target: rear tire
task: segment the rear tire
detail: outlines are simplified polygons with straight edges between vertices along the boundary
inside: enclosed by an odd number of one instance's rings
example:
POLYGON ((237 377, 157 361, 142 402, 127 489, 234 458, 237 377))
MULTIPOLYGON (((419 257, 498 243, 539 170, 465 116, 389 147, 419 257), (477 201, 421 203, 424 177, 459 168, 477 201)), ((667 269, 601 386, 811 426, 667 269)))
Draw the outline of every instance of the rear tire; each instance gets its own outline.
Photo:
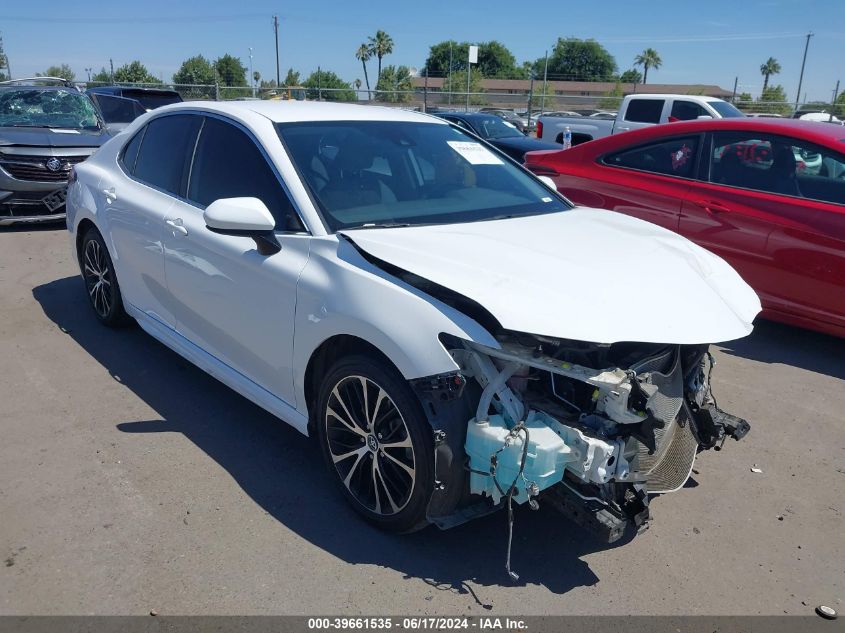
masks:
POLYGON ((125 326, 132 321, 124 309, 120 288, 114 271, 114 267, 104 240, 98 230, 92 226, 87 231, 84 236, 80 247, 79 262, 90 304, 98 320, 105 325, 111 327, 125 326))
POLYGON ((383 529, 395 532, 409 532, 427 525, 426 511, 434 483, 432 430, 415 395, 399 372, 384 362, 367 356, 357 355, 340 360, 331 367, 321 384, 318 399, 316 422, 318 438, 325 461, 347 500, 365 519, 383 529))

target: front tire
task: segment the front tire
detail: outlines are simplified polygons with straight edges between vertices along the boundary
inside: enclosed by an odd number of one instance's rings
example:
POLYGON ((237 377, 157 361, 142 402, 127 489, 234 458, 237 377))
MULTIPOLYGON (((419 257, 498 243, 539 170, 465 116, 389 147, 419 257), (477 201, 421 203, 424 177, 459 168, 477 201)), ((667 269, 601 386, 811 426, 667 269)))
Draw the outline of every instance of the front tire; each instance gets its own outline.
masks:
POLYGON ((82 274, 90 303, 99 321, 108 327, 116 327, 128 324, 131 320, 124 309, 120 288, 114 271, 114 267, 104 240, 98 230, 92 226, 84 235, 80 249, 79 258, 82 274))
POLYGON ((415 396, 405 380, 393 367, 366 356, 353 356, 336 362, 328 372, 321 385, 317 410, 317 430, 322 452, 328 466, 345 497, 362 516, 382 529, 397 532, 413 531, 426 525, 426 510, 433 488, 433 444, 431 428, 415 396))

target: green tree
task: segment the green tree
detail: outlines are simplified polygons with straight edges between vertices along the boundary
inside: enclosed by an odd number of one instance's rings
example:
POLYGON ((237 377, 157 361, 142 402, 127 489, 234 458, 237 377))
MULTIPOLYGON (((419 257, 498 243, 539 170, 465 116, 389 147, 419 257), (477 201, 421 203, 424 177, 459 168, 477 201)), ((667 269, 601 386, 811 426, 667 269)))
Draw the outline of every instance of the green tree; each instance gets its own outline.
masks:
POLYGON ((659 69, 662 64, 662 60, 658 52, 652 48, 648 48, 634 58, 634 66, 643 66, 644 70, 642 84, 647 83, 647 77, 649 68, 659 69))
POLYGON ((184 61, 177 72, 173 74, 173 82, 177 84, 212 85, 216 83, 217 77, 214 67, 208 59, 201 55, 197 55, 184 61))
POLYGON ((289 68, 285 77, 282 83, 283 86, 299 86, 301 80, 300 73, 294 70, 293 68, 289 68))
POLYGON ((228 54, 226 54, 214 60, 213 65, 217 78, 221 85, 229 87, 240 87, 248 85, 246 77, 247 69, 242 63, 240 59, 228 54))
POLYGON ((105 67, 101 67, 101 70, 94 74, 91 78, 91 83, 112 83, 111 73, 105 67))
POLYGON ((376 56, 378 61, 378 66, 377 83, 381 76, 382 64, 382 59, 393 52, 394 44, 393 40, 385 31, 377 30, 376 34, 370 37, 368 43, 371 54, 376 56))
POLYGON ((324 70, 320 70, 312 73, 303 83, 303 87, 307 88, 307 99, 316 101, 319 97, 326 101, 356 101, 355 94, 350 85, 344 81, 333 72, 324 70))
MULTIPOLYGON (((594 40, 582 40, 574 38, 558 38, 548 61, 548 73, 549 79, 588 81, 602 81, 610 79, 617 70, 615 58, 600 44, 594 40)), ((544 62, 544 58, 540 58, 534 64, 535 76, 542 77, 544 62)))
POLYGON ((841 116, 845 115, 845 92, 844 92, 838 96, 835 103, 834 112, 837 116, 841 116))
POLYGON ((371 57, 371 53, 370 48, 367 43, 362 43, 356 51, 355 55, 358 60, 361 61, 364 73, 367 89, 369 92, 370 88, 370 83, 368 78, 368 74, 367 70, 366 63, 371 57))
POLYGON ((781 73, 781 67, 778 61, 774 57, 769 57, 760 67, 760 71, 764 78, 764 82, 762 92, 763 94, 767 91, 769 80, 771 75, 781 73))
MULTIPOLYGON (((529 76, 530 65, 517 66, 515 57, 507 47, 495 40, 479 43, 477 68, 481 71, 484 77, 499 78, 525 78, 529 76)), ((452 70, 465 70, 468 58, 469 42, 442 41, 431 46, 424 66, 432 76, 446 76, 449 71, 450 49, 451 43, 452 63, 452 70)))
MULTIPOLYGON (((467 74, 466 70, 459 70, 452 73, 444 79, 442 91, 445 92, 464 93, 459 96, 455 95, 456 103, 460 103, 463 100, 467 90, 467 74)), ((483 95, 479 94, 484 92, 482 85, 483 75, 477 68, 471 68, 469 92, 471 93, 470 99, 470 103, 476 105, 483 105, 489 102, 483 95)))
POLYGON ((2 38, 0 35, 0 81, 8 80, 10 77, 10 72, 8 64, 8 59, 5 53, 2 38))
POLYGON ((411 76, 409 68, 405 65, 397 67, 392 65, 388 65, 383 69, 381 77, 377 86, 377 98, 381 101, 396 103, 405 103, 411 101, 413 88, 411 76))
POLYGON ((61 78, 71 82, 75 81, 75 73, 68 64, 62 64, 59 66, 51 66, 42 73, 37 73, 36 76, 53 77, 61 78))
POLYGON ((781 114, 788 114, 792 112, 792 107, 787 101, 787 97, 785 91, 781 85, 768 86, 757 101, 757 109, 766 112, 781 114))
POLYGON ((115 83, 138 83, 161 84, 162 82, 156 77, 150 73, 140 61, 136 60, 117 68, 114 73, 114 79, 115 83))
POLYGON ((517 66, 515 57, 508 48, 501 43, 495 40, 479 43, 478 60, 478 68, 484 77, 497 78, 521 78, 522 73, 517 66))
POLYGON ((643 79, 642 74, 638 70, 634 69, 630 69, 623 72, 619 77, 619 81, 623 83, 630 83, 637 84, 641 83, 643 79))

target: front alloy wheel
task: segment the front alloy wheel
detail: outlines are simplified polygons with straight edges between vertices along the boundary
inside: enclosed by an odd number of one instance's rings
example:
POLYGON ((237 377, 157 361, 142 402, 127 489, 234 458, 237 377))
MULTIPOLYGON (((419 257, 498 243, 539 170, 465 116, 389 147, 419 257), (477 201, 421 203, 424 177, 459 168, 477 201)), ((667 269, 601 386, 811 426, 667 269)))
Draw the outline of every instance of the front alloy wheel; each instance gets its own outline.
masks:
POLYGON ((425 511, 432 484, 431 429, 405 380, 392 368, 386 368, 367 357, 355 357, 337 364, 323 383, 320 400, 319 433, 324 454, 338 481, 355 508, 368 519, 387 529, 398 531, 408 531, 425 524, 425 511))

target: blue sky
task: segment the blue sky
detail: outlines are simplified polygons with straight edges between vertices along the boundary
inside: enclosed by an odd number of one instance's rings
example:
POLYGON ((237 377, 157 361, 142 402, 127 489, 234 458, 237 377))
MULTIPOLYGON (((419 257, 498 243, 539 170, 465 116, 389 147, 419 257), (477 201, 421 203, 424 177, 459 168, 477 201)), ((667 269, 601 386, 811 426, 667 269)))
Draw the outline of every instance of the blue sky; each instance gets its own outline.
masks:
MULTIPOLYGON (((739 76, 739 90, 758 94, 763 83, 758 66, 771 55, 780 60, 783 72, 772 80, 784 86, 791 101, 796 94, 805 34, 813 30, 802 92, 810 99, 830 99, 837 79, 845 79, 845 3, 840 0, 713 0, 693 3, 680 0, 604 0, 600 2, 425 0, 417 3, 404 0, 317 0, 297 3, 259 0, 238 3, 209 0, 201 2, 87 0, 82 4, 45 0, 38 3, 4 3, 0 26, 14 76, 35 74, 53 64, 68 63, 83 80, 87 66, 99 70, 112 57, 116 66, 138 58, 155 74, 167 80, 185 58, 199 53, 211 58, 227 53, 239 56, 248 67, 248 47, 254 47, 254 66, 266 79, 275 75, 272 14, 280 15, 280 54, 283 75, 290 66, 306 75, 320 65, 351 81, 364 76, 354 54, 356 47, 379 28, 387 31, 395 40, 395 52, 384 62, 422 67, 430 44, 447 39, 474 41, 498 39, 510 48, 519 62, 536 59, 560 37, 596 38, 615 56, 622 71, 630 66, 636 53, 649 46, 657 49, 665 62, 660 70, 650 72, 649 81, 665 83, 709 83, 732 89, 735 76, 739 76)), ((370 76, 375 76, 375 63, 371 63, 370 76)))

